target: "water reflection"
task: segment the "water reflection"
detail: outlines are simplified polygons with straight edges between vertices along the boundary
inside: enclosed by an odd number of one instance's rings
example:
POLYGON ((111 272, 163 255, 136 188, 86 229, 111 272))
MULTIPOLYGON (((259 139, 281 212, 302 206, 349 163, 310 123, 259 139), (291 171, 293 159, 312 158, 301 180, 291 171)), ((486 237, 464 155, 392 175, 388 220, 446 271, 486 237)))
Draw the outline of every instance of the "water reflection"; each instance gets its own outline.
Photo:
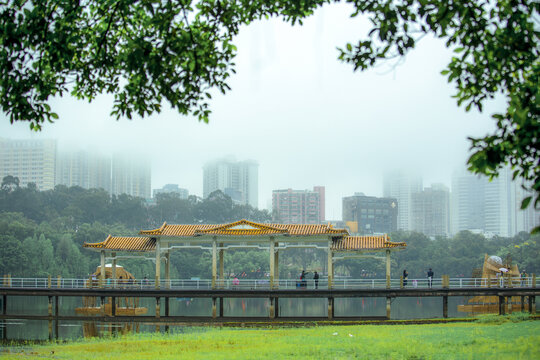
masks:
MULTIPOLYGON (((156 326, 156 323, 145 323, 127 322, 113 323, 70 321, 60 321, 58 325, 58 333, 53 336, 59 339, 75 339, 84 337, 107 336, 132 332, 149 332, 164 331, 169 328, 176 332, 194 328, 184 325, 156 326)), ((391 319, 402 319, 441 318, 443 309, 442 298, 438 297, 396 298, 391 301, 391 319)), ((336 298, 334 304, 334 317, 380 317, 386 315, 386 298, 336 298)), ((0 322, 0 338, 10 340, 47 340, 49 336, 49 322, 40 320, 9 320, 0 322)), ((277 304, 280 317, 326 317, 328 309, 327 299, 280 298, 277 304)), ((269 317, 269 300, 262 298, 235 298, 223 300, 223 317, 269 317)), ((212 316, 212 300, 204 298, 169 298, 169 315, 192 317, 201 316, 208 317, 212 316)), ((47 315, 47 297, 20 297, 10 297, 7 306, 8 314, 20 314, 47 315)), ((59 298, 59 315, 75 315, 75 309, 84 305, 82 298, 70 297, 59 298)), ((448 302, 448 317, 467 317, 468 313, 458 312, 458 305, 467 304, 468 297, 449 297, 448 302)), ((147 315, 155 315, 156 303, 154 298, 141 298, 137 306, 148 309, 147 315)), ((164 299, 161 299, 160 315, 165 316, 164 299)))

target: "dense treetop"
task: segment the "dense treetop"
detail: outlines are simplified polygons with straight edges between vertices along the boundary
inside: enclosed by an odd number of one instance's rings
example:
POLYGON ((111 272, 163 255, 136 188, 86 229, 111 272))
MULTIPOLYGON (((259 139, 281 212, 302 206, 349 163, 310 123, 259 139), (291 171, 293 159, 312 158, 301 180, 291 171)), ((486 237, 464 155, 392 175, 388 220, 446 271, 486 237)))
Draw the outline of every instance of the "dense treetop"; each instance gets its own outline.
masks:
MULTIPOLYGON (((101 242, 109 235, 137 235, 139 230, 158 227, 165 221, 169 223, 226 223, 244 218, 258 222, 270 222, 270 215, 265 211, 259 211, 247 206, 234 205, 229 197, 220 192, 215 192, 205 200, 192 196, 188 200, 179 199, 176 194, 160 194, 155 205, 147 206, 142 199, 124 195, 112 197, 102 190, 57 186, 54 190, 39 192, 31 185, 27 187, 5 186, 0 190, 0 275, 9 273, 13 276, 42 277, 48 276, 81 277, 93 272, 99 264, 98 254, 81 247, 83 243, 101 242)), ((509 257, 522 269, 536 273, 540 272, 540 236, 522 233, 512 238, 495 238, 487 239, 483 236, 464 231, 451 238, 442 237, 431 239, 420 233, 398 231, 390 235, 393 241, 403 241, 407 243, 407 249, 392 255, 392 272, 394 277, 399 276, 403 269, 407 269, 412 279, 424 277, 426 268, 432 267, 438 276, 443 275, 470 277, 473 269, 481 267, 485 254, 509 257)), ((301 270, 318 271, 324 276, 327 264, 326 251, 310 249, 290 249, 280 253, 280 277, 285 278, 296 278, 301 270)), ((211 252, 198 250, 172 251, 171 258, 171 274, 172 278, 211 277, 211 252)), ((225 270, 237 274, 246 273, 247 277, 262 277, 270 269, 268 252, 260 250, 232 250, 225 253, 225 270)), ((337 262, 335 273, 340 276, 384 278, 385 266, 383 261, 370 259, 364 260, 350 259, 337 262)), ((147 275, 153 278, 154 264, 150 261, 127 259, 119 263, 139 279, 147 275)))

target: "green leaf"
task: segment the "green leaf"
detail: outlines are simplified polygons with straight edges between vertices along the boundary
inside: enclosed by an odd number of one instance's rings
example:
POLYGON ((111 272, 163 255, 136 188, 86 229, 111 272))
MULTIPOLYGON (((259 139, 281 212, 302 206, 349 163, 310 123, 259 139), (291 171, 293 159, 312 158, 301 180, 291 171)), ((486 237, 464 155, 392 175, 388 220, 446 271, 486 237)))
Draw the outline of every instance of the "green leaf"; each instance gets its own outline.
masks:
POLYGON ((532 196, 529 196, 527 197, 522 200, 521 207, 522 210, 526 209, 529 205, 532 199, 532 196))

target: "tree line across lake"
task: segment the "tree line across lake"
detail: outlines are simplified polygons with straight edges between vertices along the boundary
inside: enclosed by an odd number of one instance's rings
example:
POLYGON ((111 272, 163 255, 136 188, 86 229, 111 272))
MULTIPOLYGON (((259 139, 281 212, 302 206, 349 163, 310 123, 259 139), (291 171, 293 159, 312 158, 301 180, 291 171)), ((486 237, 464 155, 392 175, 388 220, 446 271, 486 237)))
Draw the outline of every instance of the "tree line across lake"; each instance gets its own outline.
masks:
MULTIPOLYGON (((59 275, 65 278, 84 277, 95 270, 99 263, 99 254, 82 248, 82 244, 103 241, 109 235, 137 235, 139 230, 157 228, 163 223, 225 223, 245 219, 257 222, 271 222, 271 215, 266 211, 260 211, 247 205, 235 205, 229 197, 218 191, 203 199, 193 196, 183 200, 173 193, 157 195, 155 205, 147 205, 143 199, 126 195, 110 196, 105 190, 60 186, 48 191, 38 191, 33 183, 24 188, 3 183, 0 194, 0 274, 10 274, 14 277, 42 277, 59 275)), ((530 273, 540 273, 540 235, 521 233, 513 237, 500 237, 486 238, 482 235, 463 231, 452 237, 438 237, 432 240, 422 233, 400 231, 390 234, 391 240, 407 242, 407 249, 392 254, 392 275, 397 278, 406 268, 410 278, 423 278, 428 268, 433 268, 437 277, 445 273, 453 277, 470 277, 474 268, 481 268, 485 254, 498 255, 530 273)), ((327 256, 323 250, 307 249, 293 249, 280 252, 280 278, 297 278, 301 270, 326 272, 327 256)), ((269 257, 267 252, 260 250, 232 250, 225 253, 225 271, 229 274, 242 274, 247 278, 264 277, 269 268, 269 257)), ((209 278, 211 274, 211 255, 209 251, 187 250, 171 252, 171 278, 209 278)), ((385 262, 375 259, 347 259, 335 263, 335 275, 356 278, 384 278, 385 262)), ((138 278, 154 277, 154 262, 127 258, 118 262, 138 278)))

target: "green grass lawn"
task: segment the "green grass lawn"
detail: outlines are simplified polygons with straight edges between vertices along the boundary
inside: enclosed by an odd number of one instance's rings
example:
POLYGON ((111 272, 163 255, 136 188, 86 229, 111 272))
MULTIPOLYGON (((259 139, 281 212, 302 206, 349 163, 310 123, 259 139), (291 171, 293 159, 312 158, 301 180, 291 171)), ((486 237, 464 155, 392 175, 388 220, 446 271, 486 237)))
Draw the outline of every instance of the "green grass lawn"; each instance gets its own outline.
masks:
POLYGON ((266 329, 212 328, 199 329, 191 333, 175 334, 136 334, 110 338, 83 340, 61 344, 51 344, 29 348, 12 348, 10 353, 4 352, 1 357, 12 359, 39 358, 62 359, 236 359, 271 359, 276 360, 286 358, 319 359, 472 359, 540 359, 540 321, 505 321, 491 320, 474 323, 461 323, 418 325, 379 325, 327 326, 304 328, 270 328, 266 329))

